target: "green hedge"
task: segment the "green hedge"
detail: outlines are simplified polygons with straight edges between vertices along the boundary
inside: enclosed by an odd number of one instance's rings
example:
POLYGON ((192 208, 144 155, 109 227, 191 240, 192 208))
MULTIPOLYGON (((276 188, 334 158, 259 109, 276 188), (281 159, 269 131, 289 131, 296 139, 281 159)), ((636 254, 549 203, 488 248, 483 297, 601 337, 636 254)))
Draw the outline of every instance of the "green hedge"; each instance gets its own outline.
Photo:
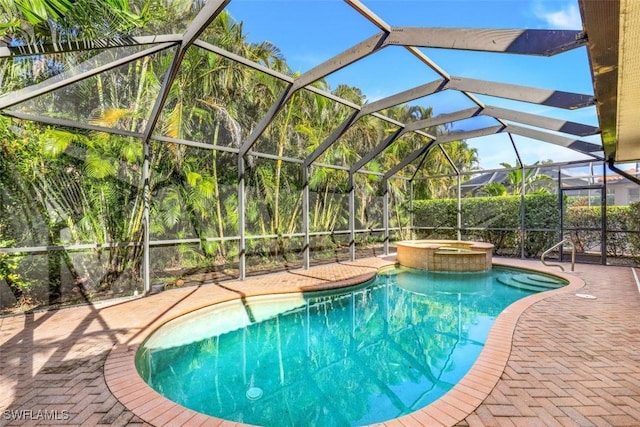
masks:
MULTIPOLYGON (((640 238, 637 234, 625 232, 629 230, 640 230, 637 217, 637 211, 634 217, 633 209, 640 210, 639 204, 634 208, 630 206, 607 206, 607 238, 606 247, 608 256, 619 257, 640 252, 638 245, 640 238)), ((601 206, 577 206, 568 208, 565 220, 565 227, 577 228, 581 230, 573 230, 569 232, 578 252, 584 252, 597 247, 601 244, 601 206), (587 230, 591 228, 596 230, 587 230)))
MULTIPOLYGON (((466 230, 464 238, 489 242, 495 245, 495 253, 501 255, 519 255, 521 231, 503 230, 504 229, 519 229, 521 225, 521 196, 506 196, 502 197, 484 197, 466 198, 461 200, 461 211, 463 222, 463 228, 486 228, 486 230, 466 230)), ((414 202, 414 226, 419 227, 428 227, 434 229, 422 237, 437 238, 455 238, 455 230, 441 230, 442 227, 455 228, 457 223, 457 199, 442 199, 440 200, 420 200, 414 202)), ((559 228, 558 196, 550 194, 533 194, 525 196, 525 229, 550 229, 555 230, 559 228)), ((525 256, 530 257, 537 256, 557 240, 557 231, 531 231, 525 235, 525 256)))
MULTIPOLYGON (((521 232, 502 229, 519 229, 521 225, 520 220, 520 196, 466 198, 461 200, 462 228, 483 228, 483 230, 465 230, 463 239, 489 242, 495 245, 495 253, 499 255, 519 256, 521 232)), ((537 257, 558 240, 559 223, 558 196, 551 194, 532 194, 525 196, 525 233, 524 251, 526 257, 537 257), (557 231, 530 231, 537 229, 548 229, 557 231)), ((614 257, 631 255, 640 261, 640 201, 627 206, 607 206, 607 255, 614 257), (632 229, 639 232, 627 232, 632 229)), ((432 229, 418 236, 422 238, 456 238, 457 210, 457 199, 442 199, 440 200, 422 200, 414 201, 414 226, 419 227, 427 227, 432 229)), ((597 206, 574 206, 567 208, 564 220, 566 228, 579 228, 569 232, 578 252, 584 252, 599 246, 601 242, 601 208, 597 206)))
POLYGON ((628 241, 630 246, 630 254, 634 257, 637 264, 640 264, 640 202, 636 202, 629 205, 628 210, 628 216, 627 218, 629 230, 634 230, 638 232, 634 233, 629 233, 628 237, 628 241))

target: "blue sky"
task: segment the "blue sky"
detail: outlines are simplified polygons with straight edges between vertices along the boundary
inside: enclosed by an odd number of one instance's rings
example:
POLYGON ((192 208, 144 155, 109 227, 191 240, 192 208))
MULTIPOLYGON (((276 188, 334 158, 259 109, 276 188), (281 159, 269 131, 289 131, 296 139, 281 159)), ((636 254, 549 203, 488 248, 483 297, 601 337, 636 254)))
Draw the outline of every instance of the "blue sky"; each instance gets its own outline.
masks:
MULTIPOLYGON (((341 0, 232 0, 227 8, 236 21, 242 21, 250 42, 269 41, 279 48, 293 70, 304 72, 380 31, 376 27, 341 0)), ((363 0, 363 4, 391 26, 559 29, 581 30, 580 15, 577 0, 363 0)), ((552 57, 542 57, 435 49, 420 50, 451 75, 479 79, 500 81, 529 86, 589 94, 593 93, 586 49, 580 48, 552 57)), ((388 47, 327 77, 332 88, 344 83, 359 87, 371 101, 435 80, 440 77, 402 47, 388 47)), ((487 104, 597 125, 595 107, 569 111, 481 96, 481 100, 487 104)), ((479 150, 483 168, 497 167, 500 162, 516 163, 507 135, 497 135, 469 140, 469 144, 479 150)), ((568 150, 516 136, 516 143, 525 163, 549 159, 560 161, 586 158, 568 150)), ((433 107, 435 115, 473 106, 464 96, 453 92, 443 92, 411 103, 433 107)), ((497 124, 493 121, 475 119, 455 124, 453 130, 465 130, 497 124)), ((598 142, 597 138, 582 138, 598 142)))

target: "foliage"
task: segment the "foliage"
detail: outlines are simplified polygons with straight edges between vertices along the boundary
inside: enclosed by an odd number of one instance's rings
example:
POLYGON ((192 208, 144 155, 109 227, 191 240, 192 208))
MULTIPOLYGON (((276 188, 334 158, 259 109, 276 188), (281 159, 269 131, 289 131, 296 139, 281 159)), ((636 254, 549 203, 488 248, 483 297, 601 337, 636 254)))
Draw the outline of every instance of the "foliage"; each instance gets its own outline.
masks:
POLYGON ((144 24, 146 11, 141 14, 135 13, 128 0, 18 0, 14 1, 2 0, 0 4, 0 8, 2 19, 0 23, 0 37, 10 37, 15 44, 53 42, 51 43, 66 42, 74 40, 125 35, 144 24))
MULTIPOLYGON (((601 206, 601 198, 600 194, 595 194, 591 196, 577 196, 571 195, 566 198, 566 205, 571 207, 586 206, 601 206)), ((607 205, 615 205, 615 194, 607 194, 607 205)))
MULTIPOLYGON (((524 185, 525 194, 540 193, 545 194, 549 192, 546 188, 540 186, 541 183, 552 181, 552 178, 547 175, 541 174, 535 174, 536 169, 532 168, 522 169, 504 162, 499 164, 505 168, 509 169, 507 173, 505 183, 494 182, 484 185, 479 191, 480 194, 490 196, 520 195, 524 185)), ((534 166, 538 164, 540 162, 535 162, 534 166)))
MULTIPOLYGON (((637 234, 632 231, 639 230, 637 222, 633 215, 635 207, 631 206, 607 206, 606 217, 607 222, 606 227, 606 245, 607 255, 617 257, 635 253, 635 242, 637 242, 637 234)), ((570 232, 570 236, 576 246, 576 251, 584 252, 601 247, 602 231, 601 232, 602 211, 601 206, 573 206, 567 208, 565 226, 573 228, 570 232)))
POLYGON ((482 186, 479 190, 479 194, 485 196, 493 197, 500 196, 505 196, 509 194, 507 188, 504 184, 497 182, 492 182, 482 186))
POLYGON ((634 231, 628 234, 628 240, 630 248, 630 252, 632 256, 634 256, 636 264, 640 265, 640 202, 636 202, 629 205, 628 225, 628 229, 634 231))
MULTIPOLYGON (((0 253, 0 282, 3 281, 7 284, 15 299, 19 304, 23 300, 25 291, 27 291, 33 285, 30 281, 21 275, 19 271, 20 263, 20 259, 24 257, 24 254, 19 253, 9 254, 10 253, 0 253)), ((12 241, 0 239, 0 248, 9 247, 13 245, 12 241)), ((0 309, 5 308, 0 305, 0 309)))
MULTIPOLYGON (((495 245, 495 254, 514 254, 519 252, 521 230, 521 196, 506 196, 504 197, 478 197, 461 199, 461 214, 466 238, 490 242, 495 245)), ((557 232, 547 230, 555 230, 559 228, 558 200, 556 195, 542 194, 525 195, 525 230, 542 230, 525 234, 525 255, 529 257, 537 256, 552 244, 557 232)), ((457 228, 457 199, 442 199, 440 200, 426 200, 414 201, 414 226, 432 228, 435 234, 443 227, 457 228)), ((427 237, 436 237, 432 234, 427 237)))
MULTIPOLYGON (((89 298, 109 296, 122 291, 122 282, 130 283, 127 293, 141 283, 144 201, 142 175, 146 153, 142 139, 119 135, 145 132, 163 79, 175 53, 169 50, 138 59, 15 105, 15 110, 114 130, 114 134, 38 124, 24 120, 0 117, 0 242, 9 247, 55 247, 27 260, 38 267, 33 280, 24 278, 16 261, 3 255, 2 274, 12 280, 14 294, 43 292, 37 304, 65 304, 65 292, 89 298), (65 249, 68 245, 96 245, 82 256, 65 249)), ((237 261, 239 225, 238 158, 234 150, 240 147, 287 86, 282 81, 208 51, 189 48, 167 96, 149 145, 150 237, 154 244, 151 275, 162 276, 170 269, 208 272, 237 261), (155 138, 187 139, 198 146, 159 141, 155 138)), ((277 263, 299 265, 302 238, 286 236, 302 232, 302 165, 284 161, 282 157, 306 158, 354 111, 312 91, 300 90, 291 97, 245 157, 244 189, 248 256, 269 267, 277 263), (253 150, 268 154, 274 159, 255 156, 253 150)), ((0 0, 4 20, 1 31, 15 44, 60 42, 69 40, 132 35, 142 30, 180 33, 202 3, 173 0, 26 0, 14 3, 0 0)), ((323 163, 350 167, 396 131, 397 127, 368 114, 355 122, 310 168, 310 232, 342 231, 348 228, 349 191, 352 183, 356 202, 356 228, 369 229, 382 227, 381 177, 372 173, 357 174, 350 184, 347 171, 318 166, 323 163)), ((69 68, 109 63, 122 57, 123 48, 28 56, 1 63, 2 91, 10 91, 61 78, 69 68)), ((249 43, 241 25, 223 11, 201 36, 203 40, 286 74, 293 75, 277 47, 267 43, 249 43)), ((384 172, 424 144, 423 137, 411 131, 366 165, 368 172, 384 172)), ((388 188, 392 223, 406 235, 409 222, 406 206, 409 183, 405 180, 390 180, 388 188)), ((311 249, 342 257, 349 235, 336 233, 317 236, 311 249)), ((477 163, 477 153, 460 140, 447 145, 449 157, 463 171, 477 163)), ((403 105, 387 109, 387 115, 405 121, 429 119, 432 109, 403 105)), ((442 150, 432 150, 421 167, 440 173, 451 171, 442 150)), ((456 178, 446 178, 434 184, 419 184, 415 191, 447 195, 456 178)), ((368 102, 359 88, 341 85, 331 92, 360 105, 368 102)), ((358 236, 360 246, 380 243, 378 235, 358 236)), ((328 84, 321 79, 313 85, 330 92, 328 84)), ((441 127, 428 130, 433 135, 448 131, 441 127)), ((409 165, 408 173, 416 173, 416 165, 409 165)))

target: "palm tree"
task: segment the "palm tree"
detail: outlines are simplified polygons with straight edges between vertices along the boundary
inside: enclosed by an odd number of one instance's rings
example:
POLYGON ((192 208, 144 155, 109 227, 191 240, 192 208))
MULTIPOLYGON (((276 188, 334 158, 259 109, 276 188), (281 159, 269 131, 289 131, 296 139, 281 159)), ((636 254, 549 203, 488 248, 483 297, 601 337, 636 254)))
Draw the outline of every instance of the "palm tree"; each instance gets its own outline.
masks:
MULTIPOLYGON (((480 191, 490 196, 522 195, 523 186, 526 193, 534 192, 537 193, 548 193, 547 189, 543 187, 538 187, 539 183, 553 180, 547 175, 536 173, 537 168, 529 168, 525 170, 516 166, 513 166, 508 163, 504 162, 499 164, 510 171, 507 172, 505 183, 492 183, 484 185, 480 191)), ((537 161, 533 166, 538 165, 537 161)))
POLYGON ((83 39, 88 40, 104 37, 112 37, 126 34, 143 25, 145 20, 144 15, 136 14, 127 1, 87 0, 82 1, 64 0, 29 0, 27 1, 0 1, 0 11, 3 18, 0 22, 0 37, 8 37, 19 43, 55 43, 83 39))
MULTIPOLYGON (((501 166, 512 169, 507 173, 507 182, 513 195, 521 195, 523 184, 525 192, 533 191, 538 183, 545 181, 551 181, 552 179, 550 176, 536 173, 537 168, 529 168, 525 170, 522 168, 513 169, 516 166, 512 166, 508 163, 501 163, 501 166)), ((548 192, 545 188, 535 190, 538 192, 548 192)), ((540 164, 536 161, 533 166, 540 164)))

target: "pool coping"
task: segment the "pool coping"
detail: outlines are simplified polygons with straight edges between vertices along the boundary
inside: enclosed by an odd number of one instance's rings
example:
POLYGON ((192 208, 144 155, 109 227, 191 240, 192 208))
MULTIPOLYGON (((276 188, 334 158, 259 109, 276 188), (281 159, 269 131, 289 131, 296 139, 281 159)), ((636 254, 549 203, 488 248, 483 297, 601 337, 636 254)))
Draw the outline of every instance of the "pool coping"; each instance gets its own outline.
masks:
MULTIPOLYGON (((510 356, 513 336, 518 319, 527 308, 540 301, 555 295, 574 292, 585 285, 583 280, 575 276, 542 268, 524 267, 506 260, 494 260, 493 265, 499 266, 523 268, 533 271, 555 275, 569 282, 566 286, 532 295, 512 303, 497 318, 491 329, 480 355, 467 374, 447 393, 431 404, 413 413, 377 424, 381 426, 450 426, 463 420, 475 410, 489 395, 501 377, 510 356)), ((238 422, 221 419, 194 411, 169 400, 151 388, 139 375, 135 366, 135 355, 141 344, 116 344, 111 350, 104 364, 104 375, 106 383, 112 394, 128 409, 141 419, 153 425, 180 425, 187 424, 191 426, 230 426, 247 425, 238 422)), ((304 290, 306 291, 332 289, 360 284, 374 277, 381 270, 389 266, 381 266, 377 271, 353 277, 349 279, 319 284, 304 290)), ((148 328, 138 337, 141 343, 159 327, 154 325, 154 329, 148 328)), ((166 319, 164 323, 195 310, 187 310, 177 313, 166 319)), ((221 300, 207 303, 205 307, 222 301, 221 300)))

